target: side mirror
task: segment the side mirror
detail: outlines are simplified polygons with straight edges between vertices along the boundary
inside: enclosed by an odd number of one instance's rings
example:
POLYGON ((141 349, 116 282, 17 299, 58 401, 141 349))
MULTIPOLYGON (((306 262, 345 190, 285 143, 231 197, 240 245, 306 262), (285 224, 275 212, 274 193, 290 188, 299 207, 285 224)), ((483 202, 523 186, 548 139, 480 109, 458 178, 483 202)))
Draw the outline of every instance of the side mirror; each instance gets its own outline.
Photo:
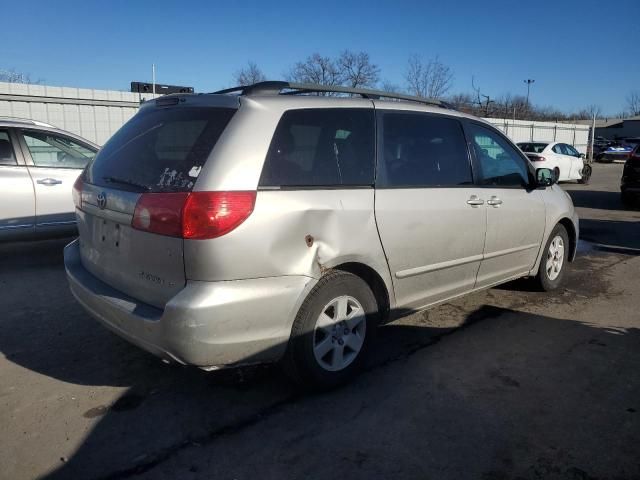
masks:
POLYGON ((536 171, 536 187, 548 187, 553 185, 557 180, 555 173, 551 169, 545 168, 537 168, 536 171))
POLYGON ((584 153, 580 153, 579 156, 579 158, 583 159, 587 158, 586 157, 584 153))

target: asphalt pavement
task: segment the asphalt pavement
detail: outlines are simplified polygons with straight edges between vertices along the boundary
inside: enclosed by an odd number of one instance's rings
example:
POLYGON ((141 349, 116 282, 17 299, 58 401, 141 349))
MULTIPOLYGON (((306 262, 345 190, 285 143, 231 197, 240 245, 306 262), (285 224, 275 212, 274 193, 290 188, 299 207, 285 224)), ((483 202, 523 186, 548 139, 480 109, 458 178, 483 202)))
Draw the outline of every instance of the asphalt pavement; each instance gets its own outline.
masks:
POLYGON ((521 280, 415 314, 380 329, 374 354, 365 372, 353 384, 326 394, 302 394, 274 367, 206 373, 196 369, 165 364, 108 332, 94 321, 75 303, 66 285, 61 252, 68 239, 0 245, 0 479, 34 478, 265 479, 301 478, 564 479, 640 478, 640 251, 640 211, 624 209, 619 198, 620 165, 595 165, 591 185, 563 184, 579 209, 583 238, 565 288, 551 294, 536 291, 529 282, 521 280))

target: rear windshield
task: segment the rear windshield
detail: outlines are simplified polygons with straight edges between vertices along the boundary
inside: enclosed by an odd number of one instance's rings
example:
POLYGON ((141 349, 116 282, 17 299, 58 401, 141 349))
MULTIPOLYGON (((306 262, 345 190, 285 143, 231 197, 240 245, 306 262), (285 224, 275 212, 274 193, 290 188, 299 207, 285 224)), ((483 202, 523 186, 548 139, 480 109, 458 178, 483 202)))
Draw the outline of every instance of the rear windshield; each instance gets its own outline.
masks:
POLYGON ((543 143, 517 143, 518 147, 524 152, 535 153, 541 153, 548 145, 549 144, 543 143))
POLYGON ((88 166, 85 180, 91 184, 126 190, 155 192, 162 191, 187 191, 191 190, 204 163, 236 110, 227 108, 191 107, 179 107, 177 108, 151 108, 143 110, 136 115, 114 134, 99 152, 94 161, 88 166))

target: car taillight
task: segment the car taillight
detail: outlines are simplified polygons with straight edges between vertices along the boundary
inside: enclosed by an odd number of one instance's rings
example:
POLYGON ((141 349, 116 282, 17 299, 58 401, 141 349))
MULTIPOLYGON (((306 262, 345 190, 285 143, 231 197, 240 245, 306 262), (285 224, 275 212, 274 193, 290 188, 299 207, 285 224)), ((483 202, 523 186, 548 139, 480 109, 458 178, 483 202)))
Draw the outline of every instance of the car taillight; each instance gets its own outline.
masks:
POLYGON ((187 199, 183 212, 182 233, 183 238, 194 239, 209 239, 221 236, 235 229, 248 218, 253 211, 256 198, 256 191, 232 191, 228 192, 192 192, 187 199))
POLYGON ((131 226, 136 229, 169 236, 180 237, 188 239, 209 239, 222 236, 236 228, 252 213, 255 203, 256 191, 233 191, 229 192, 210 192, 150 193, 142 194, 136 205, 131 226))
POLYGON ((132 223, 132 227, 136 229, 169 236, 181 237, 182 233, 182 210, 189 193, 187 192, 180 192, 176 193, 156 193, 142 194, 137 203, 134 212, 132 223))
POLYGON ((81 209, 82 207, 82 196, 83 184, 82 175, 80 174, 74 183, 72 190, 72 195, 74 204, 76 208, 81 209))
POLYGON ((531 161, 544 161, 546 160, 545 157, 541 156, 533 156, 535 157, 531 157, 531 161))

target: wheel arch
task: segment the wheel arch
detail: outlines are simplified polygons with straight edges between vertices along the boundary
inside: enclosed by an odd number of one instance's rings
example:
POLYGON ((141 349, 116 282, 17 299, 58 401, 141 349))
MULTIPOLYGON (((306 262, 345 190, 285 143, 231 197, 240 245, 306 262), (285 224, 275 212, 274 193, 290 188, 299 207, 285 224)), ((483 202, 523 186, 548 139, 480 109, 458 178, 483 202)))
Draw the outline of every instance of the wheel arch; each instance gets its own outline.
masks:
POLYGON ((565 228, 569 237, 569 260, 570 262, 574 261, 576 255, 577 247, 577 234, 575 226, 572 220, 567 217, 563 217, 556 223, 563 225, 565 228))
POLYGON ((333 267, 333 269, 348 272, 357 276, 364 280, 371 289, 378 303, 381 323, 384 323, 388 320, 391 306, 391 302, 390 293, 384 280, 376 270, 365 264, 358 262, 346 262, 333 267))

